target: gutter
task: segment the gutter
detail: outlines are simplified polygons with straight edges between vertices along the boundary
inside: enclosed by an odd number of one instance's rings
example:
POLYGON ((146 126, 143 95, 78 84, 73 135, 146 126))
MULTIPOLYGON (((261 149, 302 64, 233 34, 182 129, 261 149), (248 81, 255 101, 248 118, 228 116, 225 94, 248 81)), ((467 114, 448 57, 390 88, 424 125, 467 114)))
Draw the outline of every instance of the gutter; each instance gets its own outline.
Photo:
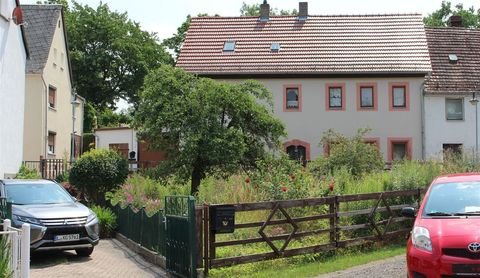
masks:
POLYGON ((48 87, 46 82, 42 70, 42 73, 40 74, 44 88, 44 94, 45 98, 44 109, 45 113, 44 114, 44 134, 42 142, 43 144, 43 158, 46 159, 47 157, 47 151, 48 131, 48 111, 49 107, 48 100, 48 87))

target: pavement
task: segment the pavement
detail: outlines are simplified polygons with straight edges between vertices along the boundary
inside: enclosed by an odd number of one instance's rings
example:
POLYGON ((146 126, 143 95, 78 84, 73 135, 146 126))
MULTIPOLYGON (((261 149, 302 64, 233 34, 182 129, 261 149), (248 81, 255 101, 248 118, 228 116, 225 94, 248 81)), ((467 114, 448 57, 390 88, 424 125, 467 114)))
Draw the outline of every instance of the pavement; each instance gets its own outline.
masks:
POLYGON ((108 278, 112 277, 117 278, 132 278, 167 277, 165 270, 146 261, 139 255, 131 251, 124 245, 115 239, 102 239, 97 246, 90 257, 84 258, 76 256, 75 251, 53 252, 39 252, 33 253, 31 257, 30 278, 60 278, 69 277, 108 278))

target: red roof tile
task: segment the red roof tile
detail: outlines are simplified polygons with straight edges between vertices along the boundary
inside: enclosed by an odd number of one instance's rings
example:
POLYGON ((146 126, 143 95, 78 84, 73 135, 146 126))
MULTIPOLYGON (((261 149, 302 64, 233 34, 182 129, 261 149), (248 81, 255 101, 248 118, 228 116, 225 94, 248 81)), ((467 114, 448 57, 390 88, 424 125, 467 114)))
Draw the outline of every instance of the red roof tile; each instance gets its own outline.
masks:
POLYGON ((480 92, 480 30, 454 27, 447 27, 445 28, 426 28, 426 32, 432 67, 432 74, 426 79, 425 86, 426 93, 434 93, 447 94, 456 93, 460 94, 480 92), (459 60, 455 63, 449 61, 450 54, 455 54, 459 60))
POLYGON ((311 74, 394 73, 425 73, 431 70, 424 28, 421 15, 413 14, 399 15, 326 16, 310 16, 303 22, 292 16, 272 16, 268 22, 260 22, 257 17, 203 17, 193 18, 177 62, 177 66, 198 74, 287 74, 296 73, 311 74), (236 44, 234 52, 224 52, 223 47, 226 40, 234 40, 236 44), (274 53, 269 49, 274 42, 280 43, 280 51, 274 53))

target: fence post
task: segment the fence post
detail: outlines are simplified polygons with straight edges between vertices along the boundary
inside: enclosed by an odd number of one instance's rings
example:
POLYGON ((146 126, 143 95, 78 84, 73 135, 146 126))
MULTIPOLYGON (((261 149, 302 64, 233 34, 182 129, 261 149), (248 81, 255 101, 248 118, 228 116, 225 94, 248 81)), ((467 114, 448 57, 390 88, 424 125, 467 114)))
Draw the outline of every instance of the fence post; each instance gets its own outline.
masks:
POLYGON ((4 219, 3 224, 3 231, 8 231, 8 230, 11 226, 11 220, 9 219, 4 219))
POLYGON ((335 232, 336 234, 335 225, 335 216, 336 218, 335 211, 335 203, 333 202, 332 201, 329 205, 329 214, 331 214, 330 219, 329 217, 330 233, 330 243, 335 243, 335 232))
POLYGON ((338 196, 336 195, 334 200, 334 204, 335 224, 335 246, 338 247, 340 239, 340 232, 339 213, 340 209, 339 205, 338 196))
POLYGON ((203 215, 203 227, 204 231, 203 235, 204 237, 203 241, 204 255, 203 253, 204 261, 204 277, 208 277, 209 267, 210 269, 209 260, 209 208, 208 204, 204 204, 203 215))
POLYGON ((26 223, 25 222, 22 226, 21 250, 20 252, 22 261, 21 262, 21 277, 24 278, 28 278, 30 277, 29 273, 30 267, 30 225, 26 223))

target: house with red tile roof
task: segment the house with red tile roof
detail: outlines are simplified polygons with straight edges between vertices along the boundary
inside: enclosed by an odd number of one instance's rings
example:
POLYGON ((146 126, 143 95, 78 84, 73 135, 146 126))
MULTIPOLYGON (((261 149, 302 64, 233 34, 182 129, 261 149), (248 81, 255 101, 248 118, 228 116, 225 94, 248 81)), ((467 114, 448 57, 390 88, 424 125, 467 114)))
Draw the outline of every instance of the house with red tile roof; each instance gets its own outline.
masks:
POLYGON ((463 28, 460 21, 457 26, 433 28, 426 28, 427 41, 431 60, 432 71, 425 81, 425 96, 424 101, 425 111, 423 120, 425 127, 425 148, 426 158, 442 158, 444 151, 449 150, 456 152, 478 153, 478 134, 479 130, 478 121, 478 101, 480 97, 480 30, 476 29, 463 28))
POLYGON ((310 160, 328 151, 328 146, 319 145, 323 132, 329 129, 351 136, 355 134, 358 128, 370 128, 371 132, 365 140, 376 144, 387 161, 404 158, 422 159, 422 128, 421 123, 423 82, 425 77, 431 70, 424 25, 421 14, 352 15, 308 15, 308 3, 301 1, 298 16, 270 16, 268 3, 261 4, 261 17, 193 17, 176 66, 201 76, 225 81, 236 82, 247 79, 255 79, 263 83, 273 94, 276 114, 286 125, 288 137, 284 139, 285 150, 292 156, 310 160))

